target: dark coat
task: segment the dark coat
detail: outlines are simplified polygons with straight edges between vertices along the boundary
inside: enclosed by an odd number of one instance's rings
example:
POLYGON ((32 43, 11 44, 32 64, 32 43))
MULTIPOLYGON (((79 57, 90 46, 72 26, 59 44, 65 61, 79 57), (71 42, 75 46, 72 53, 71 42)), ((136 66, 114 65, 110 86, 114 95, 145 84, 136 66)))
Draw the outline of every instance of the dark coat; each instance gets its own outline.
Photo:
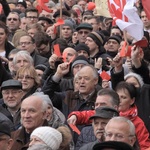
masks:
POLYGON ((94 145, 100 142, 97 140, 96 141, 88 143, 89 144, 86 144, 79 149, 80 150, 93 150, 94 145))

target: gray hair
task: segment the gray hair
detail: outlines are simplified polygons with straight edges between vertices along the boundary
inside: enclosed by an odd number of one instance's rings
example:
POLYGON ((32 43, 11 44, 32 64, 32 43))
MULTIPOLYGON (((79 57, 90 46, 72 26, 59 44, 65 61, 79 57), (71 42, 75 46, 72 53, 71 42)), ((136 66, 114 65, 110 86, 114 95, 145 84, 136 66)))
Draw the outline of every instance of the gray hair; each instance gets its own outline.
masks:
POLYGON ((32 94, 32 96, 36 96, 40 98, 42 101, 42 106, 43 104, 42 108, 44 112, 45 110, 46 112, 48 105, 52 105, 51 106, 53 109, 53 105, 48 95, 47 95, 42 92, 36 92, 32 94))
POLYGON ((34 145, 33 145, 26 150, 52 150, 50 147, 44 144, 36 144, 34 145))
POLYGON ((30 62, 31 65, 33 65, 33 58, 31 57, 29 52, 25 51, 20 51, 17 53, 16 54, 13 59, 13 63, 15 66, 17 62, 17 58, 21 57, 25 58, 28 62, 30 62))
MULTIPOLYGON (((106 128, 107 126, 111 121, 119 122, 123 122, 128 124, 129 128, 130 135, 135 136, 136 134, 135 127, 131 120, 128 119, 124 117, 118 116, 120 117, 113 117, 113 118, 109 120, 108 124, 107 123, 106 128)), ((118 122, 118 124, 119 124, 119 123, 118 122)))

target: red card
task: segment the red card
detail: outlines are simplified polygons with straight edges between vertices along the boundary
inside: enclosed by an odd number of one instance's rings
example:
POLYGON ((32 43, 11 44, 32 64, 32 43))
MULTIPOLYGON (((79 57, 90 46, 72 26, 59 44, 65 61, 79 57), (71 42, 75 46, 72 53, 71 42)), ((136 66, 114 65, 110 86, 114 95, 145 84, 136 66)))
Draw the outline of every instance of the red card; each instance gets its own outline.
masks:
POLYGON ((128 47, 126 55, 127 57, 131 57, 131 50, 132 46, 128 46, 128 47))
POLYGON ((75 125, 71 124, 69 124, 70 128, 79 135, 80 135, 81 132, 79 130, 75 125))
POLYGON ((70 59, 69 64, 75 59, 75 55, 70 59))
POLYGON ((54 50, 54 54, 55 54, 59 57, 61 57, 61 54, 59 44, 56 44, 53 46, 54 50))
POLYGON ((109 81, 111 78, 109 74, 105 71, 101 71, 103 72, 100 74, 100 76, 102 79, 103 81, 104 79, 109 81))
POLYGON ((62 57, 64 62, 66 62, 67 52, 64 52, 62 57))
POLYGON ((147 39, 143 39, 134 43, 133 44, 140 47, 147 47, 148 46, 148 42, 147 39))
POLYGON ((125 57, 126 55, 126 51, 127 43, 125 41, 120 52, 120 57, 125 57))
POLYGON ((96 7, 94 2, 89 2, 87 8, 88 10, 92 10, 96 7))
POLYGON ((1 4, 0 5, 0 14, 2 14, 2 12, 3 8, 1 4))
POLYGON ((59 18, 55 24, 53 25, 58 26, 63 25, 65 23, 63 19, 59 18))

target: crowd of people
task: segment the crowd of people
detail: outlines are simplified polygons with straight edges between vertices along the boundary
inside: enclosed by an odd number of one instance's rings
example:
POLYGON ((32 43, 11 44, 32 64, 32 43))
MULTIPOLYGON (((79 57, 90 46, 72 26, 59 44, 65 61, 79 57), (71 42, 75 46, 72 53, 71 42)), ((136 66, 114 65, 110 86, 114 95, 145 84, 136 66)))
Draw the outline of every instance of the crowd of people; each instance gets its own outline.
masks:
POLYGON ((60 1, 54 0, 41 1, 35 0, 0 0, 1 7, 0 20, 0 150, 101 150, 107 149, 124 150, 150 150, 150 64, 150 22, 143 8, 141 0, 137 0, 134 6, 143 24, 143 35, 144 46, 135 44, 135 39, 128 33, 123 32, 114 22, 111 17, 102 16, 99 12, 96 3, 86 0, 64 0, 60 1), (124 48, 128 53, 128 55, 120 55, 124 48))

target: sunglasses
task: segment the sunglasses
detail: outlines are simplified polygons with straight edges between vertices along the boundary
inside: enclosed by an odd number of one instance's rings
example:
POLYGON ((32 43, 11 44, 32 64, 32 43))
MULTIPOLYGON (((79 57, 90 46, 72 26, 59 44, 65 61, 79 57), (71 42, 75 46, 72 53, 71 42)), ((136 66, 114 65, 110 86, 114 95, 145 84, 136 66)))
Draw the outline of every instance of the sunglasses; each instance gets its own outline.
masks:
POLYGON ((88 31, 79 31, 78 34, 84 34, 82 33, 86 34, 90 34, 89 33, 88 31))
POLYGON ((13 18, 9 18, 7 20, 9 21, 14 20, 12 21, 17 21, 19 19, 13 18))

